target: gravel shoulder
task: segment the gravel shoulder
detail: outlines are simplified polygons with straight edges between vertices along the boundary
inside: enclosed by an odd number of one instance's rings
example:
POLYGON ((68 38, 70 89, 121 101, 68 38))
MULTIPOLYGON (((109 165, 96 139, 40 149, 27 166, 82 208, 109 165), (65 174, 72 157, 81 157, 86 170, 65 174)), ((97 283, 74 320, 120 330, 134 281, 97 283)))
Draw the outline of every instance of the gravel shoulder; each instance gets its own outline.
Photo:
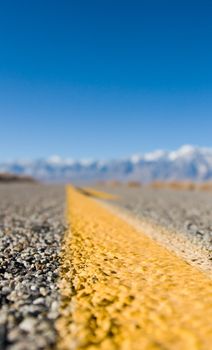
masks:
POLYGON ((59 261, 58 256, 60 249, 60 244, 65 230, 64 219, 65 192, 63 186, 52 186, 33 184, 0 184, 0 191, 0 314, 0 349, 19 350, 52 349, 56 340, 55 320, 58 316, 58 310, 59 296, 57 284, 59 261))

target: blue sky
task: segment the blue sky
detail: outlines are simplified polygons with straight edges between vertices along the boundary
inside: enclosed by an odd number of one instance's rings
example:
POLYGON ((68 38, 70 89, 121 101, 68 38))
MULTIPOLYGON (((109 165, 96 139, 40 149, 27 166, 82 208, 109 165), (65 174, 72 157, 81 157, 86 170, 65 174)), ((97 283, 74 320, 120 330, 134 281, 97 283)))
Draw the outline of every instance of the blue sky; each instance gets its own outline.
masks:
POLYGON ((88 157, 107 158, 129 155, 133 153, 149 151, 159 148, 170 150, 178 147, 182 144, 191 144, 212 147, 211 133, 212 127, 212 20, 212 2, 204 0, 199 1, 117 0, 85 1, 59 0, 8 0, 0 2, 0 159, 29 158, 45 157, 54 154, 76 158, 88 157))

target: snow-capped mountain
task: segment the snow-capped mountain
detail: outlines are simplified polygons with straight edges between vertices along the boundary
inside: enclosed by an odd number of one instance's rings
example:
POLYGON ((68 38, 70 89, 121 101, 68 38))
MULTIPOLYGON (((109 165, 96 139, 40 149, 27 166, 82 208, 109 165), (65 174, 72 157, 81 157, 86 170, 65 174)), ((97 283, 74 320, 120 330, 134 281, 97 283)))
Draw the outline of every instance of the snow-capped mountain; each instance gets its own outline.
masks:
POLYGON ((32 161, 24 161, 4 162, 0 163, 0 172, 8 172, 18 174, 34 176, 35 178, 46 181, 62 181, 66 182, 70 181, 77 182, 115 179, 125 181, 134 180, 144 182, 159 180, 188 180, 199 181, 212 180, 212 148, 203 148, 186 145, 177 150, 169 152, 159 150, 141 155, 137 154, 125 159, 119 159, 107 161, 85 160, 76 161, 70 158, 64 159, 57 156, 50 157, 49 159, 43 159, 32 161))

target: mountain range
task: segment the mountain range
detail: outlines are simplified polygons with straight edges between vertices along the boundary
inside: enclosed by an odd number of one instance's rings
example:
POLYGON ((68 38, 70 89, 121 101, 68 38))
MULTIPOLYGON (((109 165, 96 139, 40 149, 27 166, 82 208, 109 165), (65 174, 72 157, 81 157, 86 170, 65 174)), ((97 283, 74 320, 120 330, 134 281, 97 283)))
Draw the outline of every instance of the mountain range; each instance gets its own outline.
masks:
POLYGON ((139 154, 124 158, 105 161, 97 160, 80 160, 64 159, 57 156, 53 156, 47 159, 39 159, 31 161, 14 161, 0 162, 0 172, 31 176, 43 181, 58 182, 73 182, 77 183, 84 182, 89 182, 101 180, 141 181, 142 182, 147 182, 159 180, 164 180, 168 181, 177 180, 207 181, 212 180, 212 148, 204 148, 187 145, 185 145, 174 151, 167 151, 157 150, 151 153, 139 154))

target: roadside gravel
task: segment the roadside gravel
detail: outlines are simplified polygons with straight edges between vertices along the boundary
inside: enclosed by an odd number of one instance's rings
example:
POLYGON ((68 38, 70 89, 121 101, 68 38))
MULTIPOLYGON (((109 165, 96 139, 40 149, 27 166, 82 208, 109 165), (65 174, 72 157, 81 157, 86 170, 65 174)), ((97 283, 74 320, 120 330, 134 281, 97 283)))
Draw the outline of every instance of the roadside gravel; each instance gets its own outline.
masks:
POLYGON ((58 314, 59 295, 57 285, 58 270, 59 264, 58 257, 61 239, 65 230, 64 223, 64 208, 65 202, 63 186, 52 186, 33 184, 12 184, 6 185, 0 184, 0 191, 0 305, 0 349, 15 350, 53 349, 56 338, 56 332, 54 328, 54 324, 58 314))

